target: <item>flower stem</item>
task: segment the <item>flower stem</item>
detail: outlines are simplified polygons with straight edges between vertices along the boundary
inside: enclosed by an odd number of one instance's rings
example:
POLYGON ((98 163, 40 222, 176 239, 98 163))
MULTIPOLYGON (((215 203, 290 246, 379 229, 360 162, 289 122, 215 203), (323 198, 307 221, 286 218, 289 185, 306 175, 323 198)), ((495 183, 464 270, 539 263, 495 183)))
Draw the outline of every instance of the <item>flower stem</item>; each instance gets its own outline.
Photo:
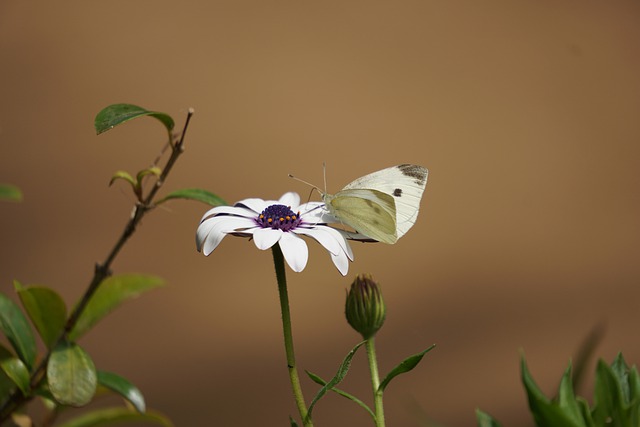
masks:
POLYGON ((287 364, 290 380, 295 401, 301 418, 305 427, 313 427, 312 421, 307 419, 308 410, 305 402, 301 387, 295 359, 288 295, 283 255, 278 243, 272 247, 272 249, 277 280, 281 310, 284 340, 287 364))
POLYGON ((384 427, 385 425, 383 402, 383 391, 379 389, 380 382, 375 348, 375 337, 368 338, 365 343, 371 376, 375 410, 376 427, 384 427))

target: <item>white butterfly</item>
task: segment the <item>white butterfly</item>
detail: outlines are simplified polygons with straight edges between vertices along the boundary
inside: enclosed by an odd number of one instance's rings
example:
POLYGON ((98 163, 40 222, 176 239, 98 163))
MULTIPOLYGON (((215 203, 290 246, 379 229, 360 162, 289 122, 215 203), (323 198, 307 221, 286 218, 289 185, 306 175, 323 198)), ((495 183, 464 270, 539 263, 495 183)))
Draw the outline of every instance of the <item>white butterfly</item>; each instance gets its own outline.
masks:
POLYGON ((403 164, 375 172, 356 179, 334 195, 319 190, 326 207, 331 214, 343 223, 351 227, 361 234, 377 241, 393 244, 413 226, 417 218, 421 198, 427 182, 428 170, 421 166, 409 164, 403 164))

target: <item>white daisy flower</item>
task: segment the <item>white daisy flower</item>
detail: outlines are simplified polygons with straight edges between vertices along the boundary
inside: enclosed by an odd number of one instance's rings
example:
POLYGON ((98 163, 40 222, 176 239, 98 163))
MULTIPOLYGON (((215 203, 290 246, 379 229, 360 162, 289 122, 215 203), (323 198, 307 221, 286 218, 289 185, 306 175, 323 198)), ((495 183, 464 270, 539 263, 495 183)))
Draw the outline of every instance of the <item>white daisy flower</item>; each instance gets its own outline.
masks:
POLYGON ((299 235, 311 237, 318 242, 330 253, 332 261, 342 275, 346 275, 349 267, 349 261, 353 261, 354 256, 346 238, 354 238, 356 235, 326 225, 339 222, 327 212, 323 202, 311 202, 300 205, 300 196, 293 192, 287 192, 277 201, 266 201, 255 197, 239 201, 233 206, 221 206, 213 208, 204 214, 197 229, 196 236, 197 250, 207 256, 212 253, 226 235, 230 234, 243 237, 251 237, 258 249, 267 250, 278 242, 286 261, 292 270, 299 272, 305 268, 308 260, 308 249, 306 243, 299 235))

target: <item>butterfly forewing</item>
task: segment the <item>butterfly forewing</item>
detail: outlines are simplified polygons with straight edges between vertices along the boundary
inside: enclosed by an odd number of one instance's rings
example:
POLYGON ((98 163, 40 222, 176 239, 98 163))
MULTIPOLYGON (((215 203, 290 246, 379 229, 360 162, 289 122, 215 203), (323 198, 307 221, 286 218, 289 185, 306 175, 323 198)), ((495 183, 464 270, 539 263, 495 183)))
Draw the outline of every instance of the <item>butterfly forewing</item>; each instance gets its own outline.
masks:
POLYGON ((421 198, 427 182, 428 170, 421 166, 408 164, 404 164, 385 169, 366 175, 355 180, 344 187, 343 191, 355 189, 369 189, 393 196, 397 230, 395 234, 400 238, 413 226, 417 218, 421 198))

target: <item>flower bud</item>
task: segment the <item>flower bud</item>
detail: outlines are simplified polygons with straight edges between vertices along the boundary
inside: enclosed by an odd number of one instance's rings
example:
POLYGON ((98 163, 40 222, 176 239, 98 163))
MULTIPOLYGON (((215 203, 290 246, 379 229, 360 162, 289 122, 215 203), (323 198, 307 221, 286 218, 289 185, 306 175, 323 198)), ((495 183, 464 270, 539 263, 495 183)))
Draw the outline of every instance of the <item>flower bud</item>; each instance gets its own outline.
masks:
POLYGON ((382 326, 385 319, 386 311, 381 292, 379 287, 370 274, 361 274, 356 277, 347 293, 345 309, 346 318, 351 327, 362 335, 365 340, 373 337, 382 326))

